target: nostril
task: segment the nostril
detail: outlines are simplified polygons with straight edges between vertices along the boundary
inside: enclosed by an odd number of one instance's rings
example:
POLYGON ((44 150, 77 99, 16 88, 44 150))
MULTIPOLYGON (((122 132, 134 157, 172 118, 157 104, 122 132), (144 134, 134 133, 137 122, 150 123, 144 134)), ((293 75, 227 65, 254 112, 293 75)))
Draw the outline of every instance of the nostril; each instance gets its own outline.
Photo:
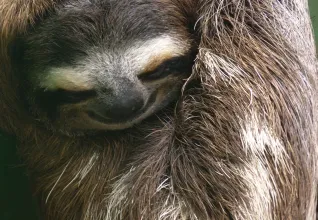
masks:
POLYGON ((66 90, 62 89, 52 91, 50 90, 44 91, 46 90, 40 90, 38 91, 38 95, 39 101, 43 103, 48 102, 55 105, 68 104, 72 104, 84 101, 93 97, 97 95, 95 90, 75 91, 66 90))

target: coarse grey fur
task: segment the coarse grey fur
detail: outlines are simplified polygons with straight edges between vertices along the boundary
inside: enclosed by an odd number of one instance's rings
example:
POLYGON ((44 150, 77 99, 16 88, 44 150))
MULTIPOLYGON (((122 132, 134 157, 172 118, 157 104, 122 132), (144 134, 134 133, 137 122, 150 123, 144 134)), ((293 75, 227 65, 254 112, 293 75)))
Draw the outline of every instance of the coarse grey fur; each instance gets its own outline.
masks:
MULTIPOLYGON (((144 2, 155 5, 162 2, 176 11, 176 16, 187 23, 189 17, 197 23, 188 22, 199 38, 192 38, 197 41, 198 49, 192 73, 185 86, 174 109, 165 108, 155 119, 142 121, 132 129, 90 136, 70 137, 45 129, 30 117, 17 97, 18 83, 12 75, 7 48, 12 39, 21 33, 25 27, 24 18, 35 16, 54 4, 48 0, 39 0, 37 8, 34 1, 19 2, 18 11, 11 1, 4 1, 0 7, 0 20, 9 19, 1 28, 1 60, 5 65, 1 67, 0 82, 0 93, 3 97, 0 101, 0 123, 2 128, 17 135, 21 152, 34 180, 35 188, 42 202, 45 219, 78 219, 135 220, 139 219, 170 220, 189 219, 193 220, 246 219, 268 220, 285 219, 316 219, 317 174, 317 142, 316 87, 317 61, 306 0, 196 0, 128 1, 135 2, 144 2)), ((134 11, 127 1, 118 0, 119 4, 126 4, 129 11, 134 11)))

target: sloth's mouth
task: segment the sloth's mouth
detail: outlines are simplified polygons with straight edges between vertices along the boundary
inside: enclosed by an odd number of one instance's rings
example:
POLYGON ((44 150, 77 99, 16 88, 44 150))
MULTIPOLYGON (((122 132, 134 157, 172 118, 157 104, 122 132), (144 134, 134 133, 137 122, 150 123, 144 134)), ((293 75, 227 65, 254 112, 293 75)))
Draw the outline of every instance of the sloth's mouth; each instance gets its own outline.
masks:
POLYGON ((86 111, 86 113, 90 119, 96 122, 96 123, 103 124, 107 130, 119 130, 128 128, 140 122, 145 119, 151 115, 155 112, 161 109, 157 107, 161 105, 156 104, 157 96, 157 92, 154 92, 149 98, 146 103, 144 107, 134 114, 129 117, 125 117, 113 119, 113 118, 102 115, 95 111, 91 110, 86 111))
POLYGON ((109 118, 107 118, 92 111, 87 111, 86 113, 89 118, 92 122, 94 124, 99 125, 95 127, 97 128, 101 128, 96 130, 121 130, 129 128, 136 124, 140 123, 142 121, 152 115, 152 114, 147 113, 149 112, 147 111, 134 117, 127 118, 120 120, 116 120, 109 118))
POLYGON ((115 120, 111 118, 108 118, 97 113, 93 111, 87 111, 87 115, 92 119, 99 122, 106 124, 111 124, 126 123, 130 121, 133 121, 135 117, 126 118, 118 119, 115 120))

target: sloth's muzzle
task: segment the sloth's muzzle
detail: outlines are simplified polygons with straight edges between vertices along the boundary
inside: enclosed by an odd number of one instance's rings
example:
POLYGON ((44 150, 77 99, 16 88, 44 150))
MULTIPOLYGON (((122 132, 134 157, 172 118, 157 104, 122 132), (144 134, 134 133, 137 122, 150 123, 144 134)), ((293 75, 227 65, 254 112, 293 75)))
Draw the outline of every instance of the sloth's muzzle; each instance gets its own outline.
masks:
POLYGON ((38 99, 37 103, 44 111, 49 112, 54 109, 57 114, 65 111, 65 109, 76 109, 86 114, 92 120, 104 124, 115 124, 128 122, 142 114, 147 107, 144 100, 146 100, 143 95, 133 83, 127 80, 120 80, 119 83, 111 88, 98 88, 90 90, 76 91, 61 89, 50 91, 38 91, 37 95, 38 99))
POLYGON ((90 104, 88 114, 92 119, 105 123, 116 123, 125 122, 132 119, 137 116, 140 112, 144 105, 144 100, 142 94, 137 91, 130 89, 126 88, 116 94, 112 94, 100 95, 90 104))

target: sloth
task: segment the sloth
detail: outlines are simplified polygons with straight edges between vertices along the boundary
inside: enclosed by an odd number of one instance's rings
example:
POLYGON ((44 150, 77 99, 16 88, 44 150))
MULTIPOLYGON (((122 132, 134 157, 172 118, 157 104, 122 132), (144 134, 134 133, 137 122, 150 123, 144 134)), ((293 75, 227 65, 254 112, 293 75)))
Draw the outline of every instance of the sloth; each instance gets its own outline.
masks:
POLYGON ((43 21, 23 38, 17 53, 23 53, 22 60, 16 60, 16 66, 20 65, 20 81, 24 82, 20 89, 25 102, 36 119, 47 124, 52 128, 67 132, 72 131, 76 133, 92 130, 118 130, 128 128, 139 122, 163 108, 176 98, 187 75, 191 73, 193 54, 192 39, 181 19, 175 16, 173 8, 161 11, 161 7, 166 7, 164 3, 150 4, 151 2, 136 2, 120 1, 116 3, 105 1, 67 1, 57 6, 54 11, 47 14, 48 18, 43 21), (130 7, 136 8, 133 12, 130 7))
POLYGON ((99 220, 209 220, 232 219, 240 220, 315 219, 317 187, 317 126, 316 105, 317 62, 307 4, 304 0, 257 0, 253 1, 233 0, 35 0, 15 1, 5 0, 0 3, 0 129, 16 136, 19 152, 25 162, 40 207, 42 219, 99 220))

